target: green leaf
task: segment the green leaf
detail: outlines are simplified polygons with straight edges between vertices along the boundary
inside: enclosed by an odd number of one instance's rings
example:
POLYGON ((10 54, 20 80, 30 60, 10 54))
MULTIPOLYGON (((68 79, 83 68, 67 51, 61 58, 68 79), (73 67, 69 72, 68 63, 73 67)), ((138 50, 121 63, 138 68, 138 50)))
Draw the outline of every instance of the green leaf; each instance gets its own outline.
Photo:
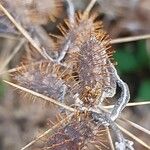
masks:
POLYGON ((141 67, 145 66, 149 66, 150 64, 150 55, 148 54, 145 41, 139 41, 137 44, 138 48, 137 53, 137 57, 136 55, 138 62, 139 66, 141 67))
POLYGON ((148 80, 144 80, 141 85, 138 92, 138 98, 137 96, 139 102, 141 99, 147 101, 145 100, 150 100, 150 79, 146 79, 148 80))
POLYGON ((116 61, 117 59, 118 64, 117 68, 123 73, 136 71, 138 68, 139 67, 136 59, 137 58, 133 57, 135 56, 125 51, 118 51, 115 56, 116 61))

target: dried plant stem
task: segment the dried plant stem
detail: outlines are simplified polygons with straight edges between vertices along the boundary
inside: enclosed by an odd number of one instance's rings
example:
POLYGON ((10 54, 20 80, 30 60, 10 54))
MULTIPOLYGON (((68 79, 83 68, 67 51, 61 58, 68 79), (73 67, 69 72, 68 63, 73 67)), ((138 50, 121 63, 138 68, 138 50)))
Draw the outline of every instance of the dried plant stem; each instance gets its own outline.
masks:
MULTIPOLYGON (((120 38, 113 39, 109 42, 112 44, 122 43, 135 41, 149 39, 150 38, 150 34, 146 34, 144 35, 135 36, 120 38)), ((0 37, 6 38, 14 40, 18 39, 17 38, 17 36, 9 34, 1 33, 0 32, 0 37)))
MULTIPOLYGON (((137 106, 146 105, 150 104, 150 101, 145 101, 147 102, 139 102, 129 103, 125 106, 128 107, 137 106)), ((18 68, 14 68, 7 71, 1 72, 0 75, 7 73, 11 73, 16 71, 20 69, 22 69, 22 67, 16 67, 18 68)), ((111 105, 107 106, 101 106, 105 109, 110 109, 114 107, 114 105, 111 105)), ((38 63, 34 63, 36 64, 40 64, 42 62, 36 62, 38 63)), ((5 82, 7 82, 6 80, 5 82)), ((31 65, 31 64, 30 63, 30 65, 31 65)), ((33 65, 34 65, 34 64, 33 63, 33 65)), ((28 66, 28 65, 27 64, 27 66, 28 66)))
POLYGON ((27 65, 21 66, 15 68, 9 69, 10 70, 0 72, 0 76, 7 73, 12 73, 18 71, 24 67, 27 67, 37 65, 41 63, 41 61, 36 61, 38 62, 31 63, 27 65))
MULTIPOLYGON (((146 101, 148 102, 139 102, 129 103, 125 106, 127 107, 136 106, 146 105, 150 104, 150 101, 146 101)), ((103 106, 103 108, 108 109, 110 109, 114 107, 114 105, 110 105, 108 106, 103 106)))
POLYGON ((3 79, 4 82, 16 88, 31 94, 35 96, 39 97, 47 101, 59 106, 63 108, 72 112, 76 112, 76 109, 72 108, 68 106, 53 99, 43 95, 39 93, 33 91, 20 86, 11 82, 4 80, 3 79))
POLYGON ((43 54, 42 50, 37 44, 31 37, 25 29, 18 23, 17 23, 10 13, 1 5, 3 4, 0 4, 0 8, 3 12, 10 20, 16 27, 24 36, 31 44, 46 60, 48 58, 43 54))
POLYGON ((74 114, 75 113, 71 113, 71 114, 67 116, 67 117, 63 119, 58 123, 51 128, 47 130, 42 134, 36 138, 36 139, 32 141, 22 148, 20 149, 23 150, 24 150, 28 148, 34 144, 36 142, 48 134, 55 129, 60 126, 69 119, 70 119, 70 116, 71 118, 74 114))
POLYGON ((68 4, 68 9, 69 21, 71 25, 74 25, 75 21, 74 23, 75 19, 75 10, 73 5, 72 0, 66 0, 68 4))
POLYGON ((146 101, 148 102, 141 102, 129 103, 125 106, 129 106, 127 107, 131 106, 137 106, 146 105, 150 104, 150 101, 146 101))
POLYGON ((118 128, 130 137, 145 147, 149 149, 150 149, 150 146, 148 145, 136 136, 134 135, 130 132, 121 126, 117 124, 118 128))
MULTIPOLYGON (((8 81, 4 80, 3 79, 4 82, 16 88, 31 94, 33 95, 41 98, 44 99, 44 100, 59 106, 71 112, 75 112, 76 114, 77 110, 76 109, 66 105, 51 98, 41 94, 33 91, 29 89, 23 87, 8 81)), ((90 110, 96 113, 99 113, 99 111, 94 110, 96 109, 92 109, 90 110)), ((89 109, 84 107, 85 108, 81 111, 85 111, 83 110, 88 111, 89 111, 89 109)))
MULTIPOLYGON (((0 38, 4 38, 12 40, 19 40, 20 38, 21 37, 18 38, 16 34, 16 36, 10 33, 0 33, 0 38)), ((19 36, 19 35, 18 34, 18 36, 19 36)))
POLYGON ((147 134, 150 135, 150 131, 139 125, 127 119, 121 117, 121 118, 118 119, 123 121, 124 121, 124 122, 129 124, 135 128, 141 131, 142 131, 147 134))
POLYGON ((4 69, 15 55, 20 49, 22 47, 26 40, 24 39, 22 39, 12 53, 5 61, 4 63, 3 61, 3 64, 1 68, 0 67, 0 72, 4 70, 4 69))
POLYGON ((84 17, 89 15, 89 13, 96 2, 98 0, 91 0, 91 1, 85 10, 83 15, 84 17))
POLYGON ((106 127, 106 129, 109 141, 110 142, 111 150, 115 150, 112 139, 110 132, 109 127, 106 127))
POLYGON ((150 38, 150 34, 145 34, 147 35, 142 35, 129 37, 114 39, 113 39, 109 42, 112 44, 122 43, 135 41, 140 40, 149 39, 150 38))
MULTIPOLYGON (((68 4, 68 14, 70 26, 73 27, 75 24, 75 10, 73 5, 72 0, 66 0, 66 1, 68 4)), ((71 43, 70 39, 68 39, 66 43, 62 49, 62 51, 61 51, 59 56, 56 61, 58 63, 60 63, 65 56, 68 51, 69 47, 71 43)))
POLYGON ((114 73, 113 77, 114 76, 116 80, 116 82, 121 89, 122 91, 120 97, 115 104, 112 110, 111 111, 110 116, 111 114, 111 119, 114 120, 118 118, 119 114, 121 114, 122 111, 126 106, 130 99, 130 94, 128 86, 125 82, 123 82, 119 76, 115 67, 111 64, 111 67, 114 73))

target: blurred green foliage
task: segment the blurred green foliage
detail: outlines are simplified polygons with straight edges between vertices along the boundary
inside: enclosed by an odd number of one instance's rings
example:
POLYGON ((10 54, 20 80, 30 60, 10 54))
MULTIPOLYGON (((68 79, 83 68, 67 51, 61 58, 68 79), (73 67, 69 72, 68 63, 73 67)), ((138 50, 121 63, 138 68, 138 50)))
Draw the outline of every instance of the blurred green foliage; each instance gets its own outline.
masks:
MULTIPOLYGON (((138 41, 134 42, 121 44, 117 46, 117 50, 115 55, 115 59, 118 63, 117 68, 120 74, 121 75, 126 76, 130 76, 130 74, 134 75, 133 77, 140 79, 135 82, 139 82, 140 87, 134 87, 139 89, 136 90, 138 91, 134 97, 138 100, 150 100, 150 56, 148 53, 145 40, 141 40, 143 41, 138 41)), ((134 80, 133 81, 134 83, 134 80)))
POLYGON ((4 83, 4 82, 0 80, 0 101, 4 95, 5 90, 4 83))
POLYGON ((143 68, 143 67, 147 67, 150 66, 150 57, 147 52, 146 47, 145 41, 137 41, 139 42, 126 43, 122 44, 117 47, 117 51, 115 55, 115 57, 119 65, 117 66, 119 71, 122 73, 136 72, 143 68))
POLYGON ((150 98, 150 79, 148 80, 144 80, 141 85, 138 92, 137 101, 140 101, 141 99, 145 101, 148 101, 150 98))

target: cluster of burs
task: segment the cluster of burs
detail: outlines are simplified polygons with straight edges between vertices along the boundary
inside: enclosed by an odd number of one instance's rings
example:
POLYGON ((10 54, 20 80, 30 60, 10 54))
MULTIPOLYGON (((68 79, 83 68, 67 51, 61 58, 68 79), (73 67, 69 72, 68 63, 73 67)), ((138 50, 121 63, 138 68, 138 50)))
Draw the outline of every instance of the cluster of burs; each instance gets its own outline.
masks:
POLYGON ((127 84, 121 80, 112 61, 112 56, 114 51, 110 44, 110 39, 107 33, 103 30, 102 23, 97 18, 98 14, 89 12, 94 4, 94 1, 91 1, 87 8, 82 12, 75 13, 74 6, 70 0, 64 0, 64 2, 55 1, 34 1, 34 6, 36 9, 30 6, 32 1, 25 3, 16 0, 12 3, 7 0, 7 8, 18 23, 17 30, 23 30, 24 35, 29 42, 29 48, 31 51, 31 55, 30 60, 26 58, 26 62, 24 66, 20 66, 17 71, 12 73, 14 82, 20 87, 24 88, 39 94, 39 98, 41 95, 57 107, 57 111, 64 119, 64 121, 60 121, 61 127, 60 126, 55 129, 54 135, 47 140, 46 148, 55 150, 60 149, 64 150, 69 149, 95 149, 106 149, 105 142, 108 142, 108 136, 104 135, 105 141, 101 141, 101 134, 102 129, 110 129, 114 138, 113 139, 116 150, 133 150, 133 142, 125 139, 121 131, 116 123, 116 120, 128 102, 130 98, 129 90, 127 84), (61 13, 60 7, 64 4, 66 5, 68 18, 63 23, 58 26, 61 35, 48 34, 41 25, 43 20, 46 21, 46 17, 53 18, 48 16, 55 16, 59 12, 61 13), (115 104, 109 110, 105 104, 105 100, 115 97, 117 85, 121 89, 120 96, 116 100, 115 104), (48 3, 52 4, 47 7, 43 3, 48 3), (15 9, 18 5, 20 9, 15 9), (35 17, 34 15, 39 15, 39 17, 35 17), (60 8, 56 8, 58 4, 60 8), (52 11, 47 11, 51 9, 52 11))

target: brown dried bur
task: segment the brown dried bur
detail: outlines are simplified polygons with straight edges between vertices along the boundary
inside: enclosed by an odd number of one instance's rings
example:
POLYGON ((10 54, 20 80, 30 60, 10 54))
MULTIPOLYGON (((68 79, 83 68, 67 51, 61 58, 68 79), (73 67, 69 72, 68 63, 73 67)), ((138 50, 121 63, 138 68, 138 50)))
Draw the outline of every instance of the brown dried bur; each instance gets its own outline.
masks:
POLYGON ((97 125, 94 121, 93 122, 89 113, 88 115, 84 113, 78 116, 74 116, 70 119, 67 121, 69 122, 56 129, 53 135, 49 137, 48 137, 44 150, 96 150, 104 148, 105 149, 109 149, 109 144, 107 140, 107 135, 105 127, 101 125, 97 125))
POLYGON ((74 81, 72 80, 74 80, 71 76, 68 68, 65 67, 58 64, 54 64, 53 62, 47 61, 43 61, 30 65, 28 64, 23 66, 16 71, 17 72, 12 73, 13 78, 17 84, 21 86, 39 93, 54 99, 64 103, 67 102, 69 102, 66 104, 70 104, 73 103, 72 99, 73 95, 71 95, 70 91, 68 96, 68 91, 69 91, 74 81))
POLYGON ((72 67, 73 73, 72 72, 73 76, 75 74, 78 82, 73 89, 75 92, 77 91, 79 95, 80 100, 81 100, 86 104, 91 105, 99 103, 101 96, 102 98, 103 90, 112 90, 112 86, 115 90, 116 85, 114 80, 109 78, 111 78, 110 64, 107 61, 112 59, 111 57, 114 52, 110 45, 110 40, 108 36, 102 27, 102 23, 98 21, 96 23, 96 15, 93 15, 89 18, 88 18, 80 13, 79 12, 77 16, 76 14, 76 21, 74 25, 69 25, 67 21, 66 22, 67 27, 68 25, 69 30, 66 29, 62 26, 60 26, 60 29, 64 36, 64 41, 60 44, 65 45, 64 43, 67 43, 67 41, 71 41, 68 45, 68 52, 62 61, 67 64, 67 65, 72 67))

